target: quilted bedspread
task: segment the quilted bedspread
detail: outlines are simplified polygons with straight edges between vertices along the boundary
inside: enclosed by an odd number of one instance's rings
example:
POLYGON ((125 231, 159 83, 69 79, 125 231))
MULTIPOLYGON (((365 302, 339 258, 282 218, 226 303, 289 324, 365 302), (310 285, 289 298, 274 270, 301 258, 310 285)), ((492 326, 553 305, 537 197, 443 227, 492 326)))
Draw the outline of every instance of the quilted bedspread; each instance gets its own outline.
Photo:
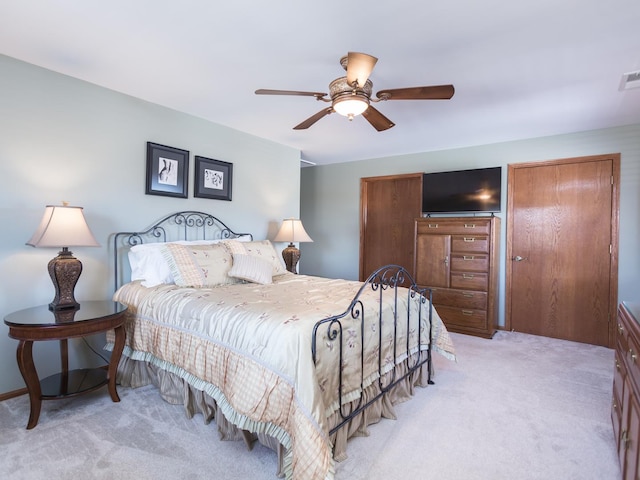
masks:
MULTIPOLYGON (((125 354, 134 359, 149 361, 180 376, 192 385, 214 397, 227 418, 241 428, 270 435, 278 439, 288 451, 284 463, 286 477, 298 479, 329 479, 333 477, 333 462, 326 418, 338 408, 338 344, 328 338, 326 328, 320 329, 316 365, 313 361, 311 347, 313 326, 317 321, 344 312, 362 284, 358 282, 289 274, 274 277, 274 284, 262 285, 249 283, 209 288, 183 288, 168 284, 145 289, 136 281, 123 286, 114 294, 114 299, 129 306, 125 354)), ((379 292, 368 288, 363 292, 361 312, 364 316, 364 335, 361 334, 360 319, 353 319, 350 313, 341 323, 345 354, 354 358, 343 363, 343 401, 357 399, 360 394, 361 377, 365 378, 365 386, 378 378, 378 357, 382 358, 386 370, 393 369, 394 362, 407 357, 406 302, 410 303, 414 315, 422 307, 422 328, 408 328, 410 352, 428 349, 428 304, 422 304, 404 294, 398 297, 398 340, 393 348, 393 317, 389 316, 395 300, 390 291, 384 293, 382 322, 378 316, 379 292), (364 340, 365 372, 360 371, 360 350, 364 340), (382 334, 382 353, 377 347, 382 334), (418 346, 418 332, 422 345, 418 346)), ((452 358, 454 353, 448 333, 434 308, 433 313, 433 350, 452 358)))

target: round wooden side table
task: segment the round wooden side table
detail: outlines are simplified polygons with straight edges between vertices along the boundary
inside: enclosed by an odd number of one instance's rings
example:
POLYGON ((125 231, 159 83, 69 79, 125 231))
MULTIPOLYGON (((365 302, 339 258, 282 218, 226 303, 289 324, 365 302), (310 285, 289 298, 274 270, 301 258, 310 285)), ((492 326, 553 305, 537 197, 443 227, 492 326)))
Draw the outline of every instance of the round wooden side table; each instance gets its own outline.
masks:
POLYGON ((37 425, 40 413, 42 400, 58 399, 90 392, 106 385, 113 402, 120 402, 116 387, 116 371, 125 344, 125 333, 124 324, 127 307, 119 303, 111 301, 82 301, 79 308, 55 311, 50 310, 47 305, 30 308, 11 313, 4 317, 4 322, 9 328, 9 337, 19 340, 17 351, 17 363, 27 387, 30 400, 30 414, 26 429, 32 429, 37 425), (108 366, 68 371, 68 350, 67 339, 77 337, 82 337, 104 332, 114 329, 115 335, 115 343, 108 366), (33 341, 60 340, 61 372, 40 380, 32 356, 33 341))

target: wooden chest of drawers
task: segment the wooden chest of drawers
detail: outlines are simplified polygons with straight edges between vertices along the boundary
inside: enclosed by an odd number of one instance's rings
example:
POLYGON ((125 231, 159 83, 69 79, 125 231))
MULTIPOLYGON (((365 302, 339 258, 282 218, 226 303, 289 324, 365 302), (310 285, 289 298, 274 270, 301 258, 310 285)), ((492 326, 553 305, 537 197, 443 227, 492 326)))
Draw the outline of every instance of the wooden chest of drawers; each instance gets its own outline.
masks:
POLYGON ((414 277, 419 286, 434 288, 433 302, 448 330, 491 338, 495 332, 497 323, 498 257, 500 218, 496 217, 449 217, 445 218, 419 218, 415 222, 414 277))
POLYGON ((617 445, 619 458, 624 480, 637 478, 640 474, 640 328, 640 304, 628 304, 623 302, 618 309, 615 354, 615 364, 611 413, 612 422, 617 445))

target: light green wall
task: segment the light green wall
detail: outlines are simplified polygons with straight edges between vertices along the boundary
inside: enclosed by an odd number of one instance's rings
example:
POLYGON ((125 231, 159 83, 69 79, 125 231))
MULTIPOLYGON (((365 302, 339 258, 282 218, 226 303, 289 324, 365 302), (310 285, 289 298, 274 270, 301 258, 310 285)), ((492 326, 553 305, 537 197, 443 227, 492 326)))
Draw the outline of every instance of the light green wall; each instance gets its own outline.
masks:
MULTIPOLYGON (((57 254, 56 249, 35 249, 25 245, 37 226, 47 204, 59 204, 63 200, 83 207, 88 223, 102 247, 71 249, 85 266, 75 292, 78 300, 109 299, 113 293, 112 262, 109 250, 110 234, 117 231, 142 229, 168 213, 188 209, 205 211, 217 216, 235 230, 253 233, 255 238, 273 238, 281 219, 299 215, 300 152, 256 137, 6 57, 0 55, 0 164, 2 168, 2 188, 0 192, 0 279, 0 312, 3 316, 11 311, 51 302, 54 292, 45 265, 57 254), (189 199, 145 195, 145 161, 147 141, 190 150, 189 199), (193 198, 194 155, 199 155, 234 163, 232 202, 193 198)), ((8 338, 8 328, 0 322, 0 394, 24 387, 15 359, 17 341, 8 338)), ((41 377, 59 371, 59 356, 57 342, 37 342, 34 346, 36 365, 41 377)), ((80 340, 72 340, 70 347, 72 369, 81 363, 103 363, 85 348, 80 340)), ((92 338, 91 343, 102 349, 102 338, 92 338)))
POLYGON ((503 210, 499 216, 503 218, 500 276, 500 322, 504 326, 504 303, 506 216, 506 180, 508 164, 612 153, 621 153, 619 281, 619 300, 640 300, 640 169, 640 125, 473 147, 431 152, 304 168, 301 175, 301 218, 314 243, 301 244, 300 272, 306 274, 353 279, 357 279, 359 271, 359 178, 394 174, 456 170, 496 166, 503 166, 503 210))

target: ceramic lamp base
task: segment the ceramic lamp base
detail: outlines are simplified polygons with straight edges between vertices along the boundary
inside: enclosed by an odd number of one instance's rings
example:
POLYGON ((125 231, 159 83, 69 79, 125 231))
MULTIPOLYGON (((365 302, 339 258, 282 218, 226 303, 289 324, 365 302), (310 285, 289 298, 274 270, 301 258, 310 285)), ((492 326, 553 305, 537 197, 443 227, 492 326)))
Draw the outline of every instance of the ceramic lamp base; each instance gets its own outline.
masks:
POLYGON ((294 246, 291 242, 282 252, 283 259, 284 259, 287 270, 292 273, 297 274, 297 269, 296 271, 297 264, 300 258, 300 253, 299 249, 294 246))
POLYGON ((51 260, 48 265, 48 270, 55 288, 55 296, 53 300, 49 305, 49 309, 53 311, 71 309, 77 309, 79 306, 74 297, 74 289, 82 271, 82 263, 76 258, 72 254, 65 246, 56 258, 51 260))

